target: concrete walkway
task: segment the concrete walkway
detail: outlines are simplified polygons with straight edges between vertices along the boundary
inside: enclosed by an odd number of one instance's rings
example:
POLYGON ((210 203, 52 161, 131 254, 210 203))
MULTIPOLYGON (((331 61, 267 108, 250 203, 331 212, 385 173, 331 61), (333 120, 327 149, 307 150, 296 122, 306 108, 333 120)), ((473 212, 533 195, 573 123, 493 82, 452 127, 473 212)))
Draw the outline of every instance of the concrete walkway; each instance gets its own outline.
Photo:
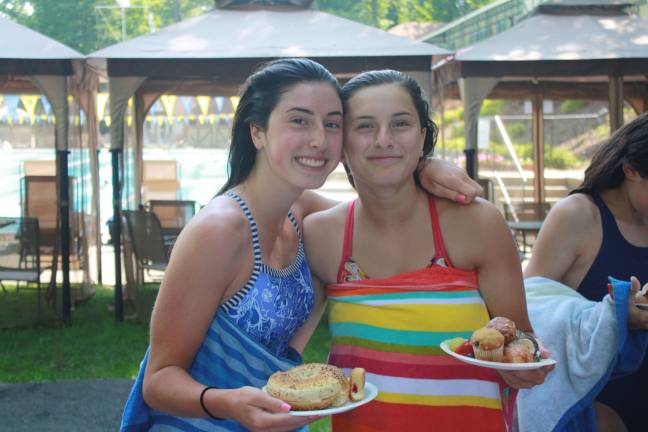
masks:
POLYGON ((123 407, 128 396, 133 380, 122 380, 84 380, 9 384, 0 382, 0 431, 22 432, 45 431, 49 432, 118 431, 123 407))

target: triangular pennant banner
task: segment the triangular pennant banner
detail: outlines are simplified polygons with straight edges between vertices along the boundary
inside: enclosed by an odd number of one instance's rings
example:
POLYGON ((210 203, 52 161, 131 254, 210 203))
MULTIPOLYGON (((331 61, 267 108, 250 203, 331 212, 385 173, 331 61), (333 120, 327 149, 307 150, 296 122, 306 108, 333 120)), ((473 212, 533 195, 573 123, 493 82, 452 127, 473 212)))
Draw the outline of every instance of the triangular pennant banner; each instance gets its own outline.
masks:
POLYGON ((37 104, 40 98, 40 95, 30 95, 26 94, 19 97, 29 117, 30 124, 34 124, 35 120, 35 113, 37 104))
POLYGON ((20 102, 20 97, 16 95, 6 95, 5 98, 5 105, 7 108, 8 114, 10 118, 15 119, 17 114, 17 108, 20 102))
POLYGON ((40 98, 41 104, 46 115, 50 115, 51 111, 51 105, 47 99, 43 94, 40 98))
POLYGON ((189 96, 181 96, 180 99, 182 106, 184 110, 184 114, 188 115, 192 112, 193 104, 193 98, 189 96))
POLYGON ((229 98, 232 105, 234 111, 236 111, 238 104, 240 100, 240 97, 238 96, 233 96, 229 98))
POLYGON ((162 95, 160 98, 162 104, 164 108, 167 120, 171 125, 173 122, 173 118, 175 110, 175 104, 177 99, 177 95, 162 95))
POLYGON ((216 107, 216 112, 219 113, 223 110, 225 99, 223 96, 215 96, 214 99, 216 107))
POLYGON ((197 101, 202 115, 207 115, 209 111, 209 106, 211 99, 209 96, 197 96, 197 101))

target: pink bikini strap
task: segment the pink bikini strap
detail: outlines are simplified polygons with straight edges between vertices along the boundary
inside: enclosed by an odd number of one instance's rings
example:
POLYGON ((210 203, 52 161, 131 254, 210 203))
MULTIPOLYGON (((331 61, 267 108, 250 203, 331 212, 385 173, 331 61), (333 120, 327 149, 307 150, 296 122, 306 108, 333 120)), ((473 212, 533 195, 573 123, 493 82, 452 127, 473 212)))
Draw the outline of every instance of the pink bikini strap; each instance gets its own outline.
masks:
POLYGON ((445 245, 442 234, 437 211, 434 196, 429 194, 429 206, 430 218, 433 232, 435 252, 435 259, 443 258, 445 261, 447 266, 453 267, 449 258, 445 245))
POLYGON ((348 207, 345 223, 344 235, 342 253, 337 275, 338 282, 342 281, 344 277, 345 264, 351 259, 352 255, 353 238, 354 220, 354 210, 357 200, 353 200, 348 207))

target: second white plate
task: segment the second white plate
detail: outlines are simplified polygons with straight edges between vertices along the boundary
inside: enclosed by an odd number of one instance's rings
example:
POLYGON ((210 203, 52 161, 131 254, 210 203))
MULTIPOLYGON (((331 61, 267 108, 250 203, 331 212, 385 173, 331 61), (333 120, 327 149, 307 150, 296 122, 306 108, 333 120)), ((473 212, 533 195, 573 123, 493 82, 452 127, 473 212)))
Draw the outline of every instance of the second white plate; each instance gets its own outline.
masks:
POLYGON ((531 370, 540 368, 544 366, 556 364, 556 361, 552 359, 543 359, 539 362, 525 363, 508 363, 488 361, 481 360, 455 353, 455 352, 450 349, 446 341, 443 341, 440 346, 443 351, 463 362, 487 368, 502 370, 531 370))

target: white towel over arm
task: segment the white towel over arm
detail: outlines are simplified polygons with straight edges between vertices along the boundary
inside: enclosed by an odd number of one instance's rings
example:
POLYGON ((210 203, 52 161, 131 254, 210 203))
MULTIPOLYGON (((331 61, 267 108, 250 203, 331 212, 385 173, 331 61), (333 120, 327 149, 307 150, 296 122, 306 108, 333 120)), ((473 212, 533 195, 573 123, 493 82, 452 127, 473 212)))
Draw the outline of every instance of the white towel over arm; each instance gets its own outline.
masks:
MULTIPOLYGON (((591 393, 603 384, 602 380, 607 380, 626 331, 617 332, 617 308, 608 295, 600 302, 590 301, 571 288, 549 279, 534 277, 525 280, 525 285, 529 315, 536 335, 551 352, 551 357, 557 361, 556 368, 547 377, 545 383, 530 390, 519 391, 517 403, 519 430, 526 432, 554 431, 558 425, 570 420, 564 416, 578 404, 591 404, 595 395, 591 393)), ((623 326, 627 326, 624 315, 623 326)))

